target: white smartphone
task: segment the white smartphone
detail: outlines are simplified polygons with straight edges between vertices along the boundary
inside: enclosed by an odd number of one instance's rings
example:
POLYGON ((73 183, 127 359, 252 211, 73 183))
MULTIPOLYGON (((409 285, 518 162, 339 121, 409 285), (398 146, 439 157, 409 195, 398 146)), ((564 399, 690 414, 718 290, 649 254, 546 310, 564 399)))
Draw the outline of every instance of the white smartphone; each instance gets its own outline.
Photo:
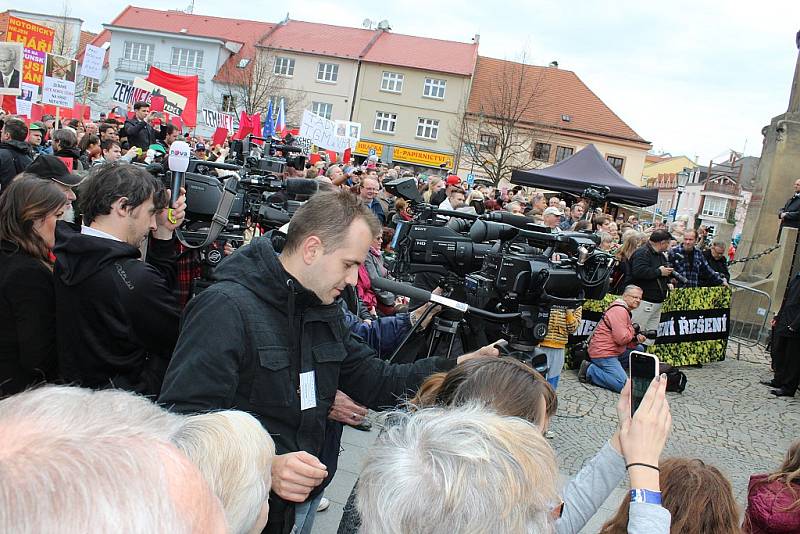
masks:
POLYGON ((652 381, 658 373, 659 367, 659 361, 656 355, 638 351, 632 351, 629 356, 629 370, 631 381, 630 395, 631 413, 632 417, 640 404, 652 381))

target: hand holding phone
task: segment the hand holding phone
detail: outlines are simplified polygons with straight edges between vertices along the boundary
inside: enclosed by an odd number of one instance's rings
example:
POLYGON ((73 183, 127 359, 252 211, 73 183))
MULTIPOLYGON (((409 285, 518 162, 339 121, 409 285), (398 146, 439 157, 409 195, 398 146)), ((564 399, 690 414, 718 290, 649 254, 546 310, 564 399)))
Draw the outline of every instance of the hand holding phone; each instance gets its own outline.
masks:
POLYGON ((632 351, 629 357, 629 369, 631 380, 630 395, 631 417, 632 417, 640 405, 651 383, 658 373, 659 367, 659 363, 658 359, 655 355, 638 351, 632 351))

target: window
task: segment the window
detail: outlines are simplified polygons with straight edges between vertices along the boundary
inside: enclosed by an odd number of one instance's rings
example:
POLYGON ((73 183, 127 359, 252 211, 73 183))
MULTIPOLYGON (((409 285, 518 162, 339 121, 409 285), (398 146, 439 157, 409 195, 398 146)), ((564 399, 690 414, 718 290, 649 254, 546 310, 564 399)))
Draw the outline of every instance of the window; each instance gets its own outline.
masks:
POLYGON ((331 119, 332 111, 332 104, 323 102, 312 102, 312 113, 316 114, 327 119, 331 119))
POLYGON ((494 153, 496 151, 497 141, 497 137, 493 135, 487 134, 480 134, 479 138, 478 149, 481 151, 494 153))
POLYGON ((123 55, 124 59, 134 61, 152 63, 153 58, 154 46, 151 44, 132 42, 125 42, 124 46, 123 55))
POLYGON ((431 98, 444 99, 445 94, 446 80, 440 79, 426 78, 424 85, 423 96, 431 98))
POLYGON ((91 78, 84 78, 84 86, 88 94, 94 94, 98 93, 100 84, 98 80, 91 78))
POLYGON ((247 67, 250 61, 250 58, 244 58, 240 59, 237 65, 237 68, 243 69, 247 67))
POLYGON ((416 136, 425 139, 436 140, 438 137, 439 120, 423 118, 419 117, 418 122, 416 136))
POLYGON ((619 157, 615 156, 607 156, 607 160, 609 164, 617 170, 621 175, 622 171, 624 162, 624 158, 619 157))
POLYGON ((274 74, 284 76, 290 77, 294 75, 295 61, 293 58, 283 57, 275 57, 274 70, 273 69, 274 74))
POLYGON ((399 73, 384 71, 383 73, 381 85, 381 90, 390 92, 401 93, 404 79, 404 75, 399 73))
POLYGON ((703 206, 702 215, 722 218, 726 218, 728 201, 727 199, 706 196, 703 206))
POLYGON ((222 106, 222 112, 231 112, 236 113, 236 97, 232 95, 223 95, 222 106))
POLYGON ((394 133, 396 128, 397 114, 385 112, 377 111, 375 120, 374 131, 385 133, 394 133))
POLYGON ((537 160, 545 162, 549 162, 550 158, 551 148, 551 144, 539 142, 534 143, 533 158, 537 160))
POLYGON ((181 48, 173 48, 172 51, 171 65, 173 66, 197 69, 202 68, 203 58, 203 51, 201 50, 181 48))
POLYGON ((330 63, 319 63, 317 77, 317 81, 323 82, 336 83, 338 79, 338 71, 339 65, 330 63))
POLYGON ((569 157, 573 154, 574 150, 573 148, 569 147, 557 146, 556 156, 555 161, 557 163, 569 157))

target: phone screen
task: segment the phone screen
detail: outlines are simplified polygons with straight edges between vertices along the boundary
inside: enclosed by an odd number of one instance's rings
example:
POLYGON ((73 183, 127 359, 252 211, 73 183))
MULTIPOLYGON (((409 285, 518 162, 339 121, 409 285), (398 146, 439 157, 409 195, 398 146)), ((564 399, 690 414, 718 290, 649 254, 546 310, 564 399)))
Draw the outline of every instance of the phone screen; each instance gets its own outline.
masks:
POLYGON ((654 355, 637 351, 633 351, 630 355, 631 399, 631 417, 638 408, 654 377, 656 376, 658 367, 658 358, 654 355))

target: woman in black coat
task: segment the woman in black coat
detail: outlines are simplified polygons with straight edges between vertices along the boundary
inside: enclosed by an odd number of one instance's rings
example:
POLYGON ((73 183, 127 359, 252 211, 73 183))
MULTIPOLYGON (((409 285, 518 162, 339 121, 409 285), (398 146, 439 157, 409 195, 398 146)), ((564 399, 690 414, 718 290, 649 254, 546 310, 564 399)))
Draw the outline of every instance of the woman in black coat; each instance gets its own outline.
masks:
POLYGON ((54 245, 56 220, 63 214, 67 198, 54 182, 23 174, 15 179, 0 195, 0 398, 16 393, 33 384, 56 378, 55 311, 51 251, 54 245))

